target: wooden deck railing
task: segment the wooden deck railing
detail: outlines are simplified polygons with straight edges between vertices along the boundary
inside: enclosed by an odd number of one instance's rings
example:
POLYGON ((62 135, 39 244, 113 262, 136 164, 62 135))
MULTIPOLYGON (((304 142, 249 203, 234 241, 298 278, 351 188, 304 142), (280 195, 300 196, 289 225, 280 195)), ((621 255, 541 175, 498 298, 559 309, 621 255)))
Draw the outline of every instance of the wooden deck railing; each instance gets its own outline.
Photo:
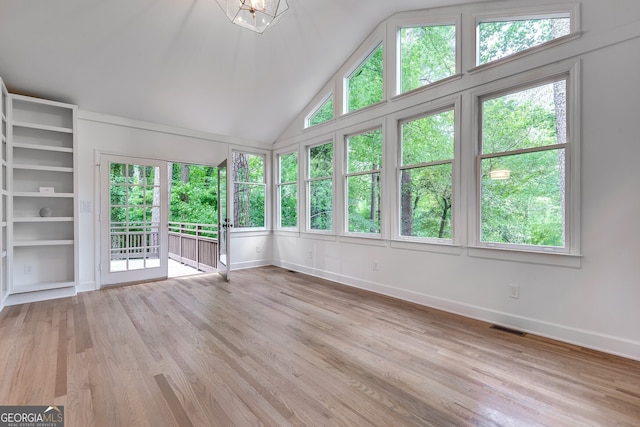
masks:
POLYGON ((216 271, 217 267, 218 251, 218 226, 214 224, 203 224, 191 223, 169 222, 169 257, 186 265, 188 265, 202 271, 216 271))
MULTIPOLYGON (((170 222, 168 233, 168 257, 202 271, 216 271, 218 255, 218 227, 214 224, 205 224, 170 222)), ((159 244, 159 237, 157 227, 129 223, 111 222, 111 260, 150 258, 158 258, 159 244)))

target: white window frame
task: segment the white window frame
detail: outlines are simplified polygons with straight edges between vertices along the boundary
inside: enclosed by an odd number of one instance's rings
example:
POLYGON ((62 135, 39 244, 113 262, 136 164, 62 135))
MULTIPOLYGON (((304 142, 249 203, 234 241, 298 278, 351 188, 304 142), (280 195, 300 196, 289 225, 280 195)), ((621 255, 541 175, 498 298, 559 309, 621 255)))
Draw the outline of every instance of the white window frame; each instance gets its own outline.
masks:
POLYGON ((445 83, 462 77, 462 32, 461 15, 449 15, 435 16, 431 14, 432 10, 414 12, 399 14, 390 20, 390 32, 387 37, 389 47, 393 46, 394 52, 389 52, 388 58, 395 58, 394 64, 388 67, 388 81, 392 83, 393 93, 389 94, 389 98, 403 96, 426 90, 445 83), (401 42, 400 32, 404 28, 426 27, 433 26, 442 26, 445 25, 455 25, 455 55, 456 69, 453 75, 447 77, 432 83, 415 88, 402 93, 401 42))
POLYGON ((264 223, 262 226, 250 227, 240 227, 235 223, 236 213, 235 211, 233 212, 234 224, 233 232, 244 231, 266 230, 269 224, 268 209, 269 200, 270 198, 268 193, 269 189, 267 185, 268 179, 268 172, 267 163, 269 159, 266 153, 255 151, 250 151, 242 149, 233 149, 231 153, 231 158, 228 167, 231 174, 232 190, 232 194, 234 194, 236 184, 259 185, 263 186, 265 196, 264 197, 263 213, 264 223), (263 161, 263 179, 262 183, 254 182, 235 181, 235 173, 233 169, 234 165, 234 158, 235 153, 241 153, 246 155, 262 157, 263 161))
POLYGON ((475 171, 474 175, 475 189, 471 196, 474 200, 468 205, 473 208, 469 216, 469 241, 470 255, 474 256, 522 261, 534 261, 549 264, 575 266, 575 261, 569 258, 580 256, 580 114, 580 61, 566 61, 561 63, 545 67, 541 70, 531 71, 485 85, 473 92, 474 123, 473 127, 475 135, 475 171), (567 133, 565 175, 565 248, 538 247, 531 245, 523 245, 481 242, 480 232, 481 228, 481 188, 480 167, 482 136, 481 131, 481 102, 485 99, 515 92, 566 78, 567 103, 567 133), (566 256, 558 258, 558 254, 566 256))
POLYGON ((452 246, 459 242, 461 233, 459 229, 460 208, 461 204, 459 200, 460 188, 460 128, 462 120, 459 97, 455 97, 428 110, 412 115, 397 119, 397 154, 396 177, 396 196, 394 206, 394 241, 424 243, 445 246, 452 246), (401 176, 403 170, 447 163, 452 163, 452 204, 451 209, 452 237, 449 239, 430 237, 406 236, 401 234, 401 195, 402 187, 401 176), (402 135, 401 128, 402 124, 418 119, 438 114, 447 111, 454 111, 454 137, 453 158, 449 161, 439 161, 406 166, 402 164, 402 135))
POLYGON ((357 131, 351 131, 341 135, 342 142, 342 201, 343 223, 341 228, 343 236, 372 238, 377 239, 381 239, 385 233, 385 214, 389 210, 384 206, 386 205, 384 168, 386 162, 385 155, 386 146, 385 129, 383 123, 378 122, 371 126, 360 127, 357 131), (380 212, 380 233, 351 232, 349 231, 348 198, 348 178, 350 177, 375 174, 379 172, 381 181, 380 190, 380 201, 381 205, 380 212), (358 172, 348 172, 348 142, 351 137, 367 133, 375 130, 380 130, 382 141, 381 153, 382 161, 382 165, 378 169, 358 172))
POLYGON ((275 229, 287 231, 295 231, 299 229, 300 225, 300 187, 299 182, 301 166, 301 156, 298 149, 275 153, 275 179, 276 201, 275 229), (296 208, 297 217, 296 218, 296 225, 292 227, 284 227, 281 225, 282 213, 282 209, 281 190, 283 185, 295 185, 297 193, 296 208), (281 182, 281 163, 280 161, 283 156, 294 154, 297 154, 297 172, 296 181, 281 182))
POLYGON ((387 55, 385 42, 384 38, 380 37, 373 43, 365 45, 369 47, 365 55, 361 56, 358 61, 353 64, 344 75, 342 82, 343 91, 342 92, 342 112, 344 115, 348 114, 352 114, 370 109, 386 101, 387 97, 386 87, 387 89, 387 55), (366 63, 381 46, 382 50, 383 61, 382 92, 382 99, 378 102, 369 105, 356 110, 350 111, 349 108, 349 82, 354 73, 365 63, 366 63))
POLYGON ((333 90, 324 95, 319 102, 317 102, 310 112, 305 116, 304 121, 304 129, 313 128, 332 121, 336 119, 336 101, 333 90), (311 125, 310 122, 313 116, 315 116, 330 98, 333 98, 334 105, 333 108, 333 115, 332 119, 326 121, 315 125, 311 125))
POLYGON ((334 235, 336 228, 336 181, 336 145, 334 138, 325 138, 318 142, 310 144, 305 146, 304 165, 304 191, 305 207, 304 211, 305 225, 305 233, 325 235, 334 235), (310 190, 311 182, 322 181, 330 178, 332 186, 332 196, 331 229, 311 229, 311 204, 310 190), (311 170, 310 165, 311 158, 310 153, 310 149, 327 144, 331 144, 333 149, 332 164, 332 175, 323 177, 311 178, 310 175, 311 170))
POLYGON ((554 5, 550 4, 507 10, 501 9, 472 15, 474 23, 473 34, 473 48, 468 50, 472 56, 469 59, 469 64, 473 67, 468 71, 473 72, 484 69, 489 68, 524 57, 556 45, 564 43, 581 36, 580 3, 566 3, 554 5), (547 18, 558 18, 561 17, 569 17, 570 21, 570 34, 563 36, 510 55, 482 64, 479 63, 480 58, 479 39, 479 27, 482 22, 493 22, 513 20, 521 20, 547 18))

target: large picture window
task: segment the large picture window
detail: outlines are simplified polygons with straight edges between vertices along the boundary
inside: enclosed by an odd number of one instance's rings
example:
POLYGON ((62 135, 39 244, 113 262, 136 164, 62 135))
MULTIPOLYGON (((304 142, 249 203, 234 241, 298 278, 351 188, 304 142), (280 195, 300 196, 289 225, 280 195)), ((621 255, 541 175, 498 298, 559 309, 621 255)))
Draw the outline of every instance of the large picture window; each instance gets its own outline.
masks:
POLYGON ((297 198, 298 186, 298 152, 293 152, 286 154, 282 154, 278 156, 278 167, 279 175, 277 187, 278 191, 279 209, 279 228, 290 228, 297 227, 298 223, 298 209, 297 198))
POLYGON ((456 25, 432 25, 430 26, 422 26, 401 28, 399 33, 400 41, 400 79, 401 85, 400 94, 423 86, 428 85, 456 74, 456 25))
POLYGON ((307 148, 308 163, 307 191, 308 209, 308 229, 313 230, 330 231, 333 227, 333 173, 334 169, 333 162, 333 142, 307 148))
POLYGON ((381 178, 383 147, 383 140, 381 128, 348 137, 346 141, 346 180, 347 232, 362 233, 379 234, 381 229, 381 178))
POLYGON ((563 78, 532 87, 481 99, 481 143, 479 161, 480 205, 480 242, 488 246, 505 245, 533 248, 566 248, 566 240, 567 152, 567 80, 563 78))
POLYGON ((244 228, 265 227, 265 195, 266 187, 265 180, 264 157, 261 155, 244 153, 242 152, 233 152, 233 159, 232 172, 234 189, 233 196, 234 225, 238 228, 244 228))
POLYGON ((453 109, 401 122, 400 128, 401 148, 400 187, 400 236, 436 239, 452 239, 452 181, 455 138, 455 115, 453 109))

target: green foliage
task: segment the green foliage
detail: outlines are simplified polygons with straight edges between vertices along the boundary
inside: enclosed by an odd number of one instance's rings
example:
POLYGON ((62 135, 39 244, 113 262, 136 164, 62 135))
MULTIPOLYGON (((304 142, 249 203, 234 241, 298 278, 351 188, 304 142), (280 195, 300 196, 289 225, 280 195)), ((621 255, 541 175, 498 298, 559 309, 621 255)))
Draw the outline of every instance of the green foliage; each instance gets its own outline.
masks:
POLYGON ((310 229, 317 230, 332 230, 332 204, 333 188, 332 179, 313 180, 309 184, 309 197, 310 229))
POLYGON ((456 52, 455 25, 444 25, 440 26, 429 26, 402 28, 400 32, 401 65, 401 87, 402 93, 427 85, 455 74, 456 70, 456 52))
POLYGON ((332 230, 332 224, 333 186, 332 180, 333 170, 333 143, 327 143, 309 148, 309 176, 312 180, 309 184, 309 228, 316 230, 332 230))
POLYGON ((173 222, 183 222, 207 224, 218 224, 217 208, 218 202, 218 182, 217 169, 209 166, 193 165, 188 165, 172 163, 170 203, 169 220, 173 222))
POLYGON ((280 227, 286 228, 287 227, 297 227, 297 183, 294 184, 289 184, 281 185, 280 190, 280 204, 281 208, 280 215, 280 227))
POLYGON ((309 118, 308 123, 309 127, 317 125, 325 122, 330 120, 334 118, 334 99, 331 95, 314 114, 309 118))
POLYGON ((131 231, 143 229, 148 226, 158 226, 159 216, 159 181, 156 181, 159 173, 158 168, 139 165, 131 165, 116 163, 110 163, 110 203, 111 207, 110 218, 111 222, 120 223, 128 223, 132 226, 131 231))
POLYGON ((348 112, 355 111, 382 101, 383 99, 383 45, 379 45, 374 51, 352 75, 348 79, 348 112))
POLYGON ((315 178, 330 177, 333 173, 333 143, 328 143, 312 147, 309 150, 309 178, 315 178))
POLYGON ((294 152, 285 154, 279 156, 280 190, 280 227, 297 227, 297 191, 298 169, 298 152, 294 152))

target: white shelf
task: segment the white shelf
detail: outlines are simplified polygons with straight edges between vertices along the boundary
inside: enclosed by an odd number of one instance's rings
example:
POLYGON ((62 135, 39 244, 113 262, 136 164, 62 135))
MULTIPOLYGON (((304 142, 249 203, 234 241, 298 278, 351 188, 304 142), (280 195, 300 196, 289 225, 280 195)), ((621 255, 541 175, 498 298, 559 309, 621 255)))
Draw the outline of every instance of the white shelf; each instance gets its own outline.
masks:
POLYGON ((22 122, 14 121, 13 124, 14 127, 20 127, 34 129, 50 131, 54 132, 67 133, 73 133, 73 129, 64 127, 53 126, 41 124, 22 122))
POLYGON ((16 247, 24 247, 45 246, 60 246, 73 245, 75 240, 35 240, 33 241, 14 241, 13 246, 16 247))
POLYGON ((73 222, 75 218, 71 217, 14 217, 13 220, 14 223, 30 223, 63 222, 73 222))
POLYGON ((38 144, 22 143, 14 142, 13 145, 14 148, 21 148, 34 150, 51 151, 67 153, 73 153, 73 149, 66 147, 61 147, 46 145, 38 144))
POLYGON ((74 172, 73 168, 66 167, 48 166, 39 165, 19 164, 14 164, 13 169, 29 170, 38 171, 61 172, 68 173, 72 173, 74 172))
POLYGON ((37 197, 44 198, 73 198, 75 194, 71 193, 52 193, 30 192, 14 192, 13 195, 15 197, 30 197, 39 198, 37 197))
POLYGON ((77 190, 76 163, 76 106, 18 95, 9 95, 8 100, 11 112, 8 122, 6 173, 11 184, 6 194, 10 208, 7 228, 11 238, 7 240, 7 263, 13 266, 11 276, 7 278, 9 294, 18 300, 29 300, 34 294, 49 295, 56 289, 74 287, 78 279, 77 244, 78 228, 75 199, 77 190), (49 209, 53 216, 40 217, 39 213, 44 208, 49 209), (39 192, 42 187, 47 187, 57 192, 39 192))

